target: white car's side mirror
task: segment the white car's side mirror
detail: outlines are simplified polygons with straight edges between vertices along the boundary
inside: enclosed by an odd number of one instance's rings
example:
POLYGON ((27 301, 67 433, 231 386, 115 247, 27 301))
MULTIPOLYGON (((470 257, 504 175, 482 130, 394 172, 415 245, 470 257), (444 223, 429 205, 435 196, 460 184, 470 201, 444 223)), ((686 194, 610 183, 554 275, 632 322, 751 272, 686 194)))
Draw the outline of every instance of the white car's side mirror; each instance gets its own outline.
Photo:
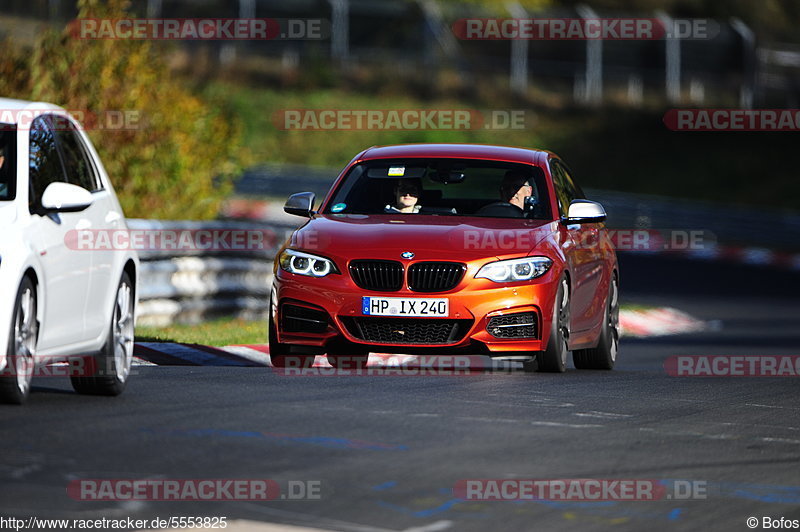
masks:
POLYGON ((578 199, 580 200, 573 200, 569 206, 567 216, 563 221, 568 224, 595 223, 603 222, 607 216, 603 206, 599 203, 588 200, 578 199))
POLYGON ((47 212, 77 212, 82 211, 89 207, 93 202, 92 194, 84 188, 71 184, 60 182, 54 182, 47 186, 43 194, 41 203, 43 209, 47 212))

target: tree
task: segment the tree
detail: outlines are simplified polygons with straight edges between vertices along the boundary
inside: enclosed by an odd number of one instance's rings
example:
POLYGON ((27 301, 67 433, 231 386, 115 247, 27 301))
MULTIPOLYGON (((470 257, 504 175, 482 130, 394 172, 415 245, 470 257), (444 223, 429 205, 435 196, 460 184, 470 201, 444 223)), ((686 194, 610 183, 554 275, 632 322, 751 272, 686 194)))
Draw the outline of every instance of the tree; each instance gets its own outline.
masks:
MULTIPOLYGON (((175 77, 164 60, 163 44, 144 40, 104 39, 84 39, 78 34, 76 21, 62 31, 48 30, 42 33, 30 55, 18 50, 0 59, 0 72, 17 72, 17 78, 5 81, 0 90, 20 98, 46 101, 58 104, 86 118, 86 128, 113 182, 127 216, 152 218, 207 219, 217 216, 219 204, 230 190, 231 177, 239 170, 240 148, 240 126, 215 102, 205 101, 191 92, 185 83, 175 77), (19 75, 20 66, 26 68, 29 76, 19 75)), ((79 0, 79 18, 117 19, 129 17, 126 0, 79 0)))

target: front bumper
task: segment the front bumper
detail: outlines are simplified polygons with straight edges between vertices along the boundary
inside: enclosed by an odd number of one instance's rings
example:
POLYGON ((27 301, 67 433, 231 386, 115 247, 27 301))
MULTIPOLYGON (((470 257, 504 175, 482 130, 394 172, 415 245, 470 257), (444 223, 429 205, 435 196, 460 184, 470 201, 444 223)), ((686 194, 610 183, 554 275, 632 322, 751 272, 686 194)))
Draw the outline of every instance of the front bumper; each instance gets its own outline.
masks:
POLYGON ((441 353, 480 353, 499 356, 540 351, 546 347, 549 335, 559 272, 549 271, 541 277, 527 282, 499 284, 485 279, 474 279, 474 270, 470 271, 453 291, 438 293, 419 293, 405 289, 389 292, 370 291, 356 286, 347 274, 333 274, 319 279, 292 274, 278 268, 274 280, 274 295, 277 306, 277 338, 280 343, 289 344, 297 352, 321 353, 334 346, 340 349, 344 346, 375 352, 420 354, 441 353), (448 318, 397 318, 365 316, 362 311, 362 296, 383 297, 446 298, 450 301, 448 318), (419 334, 424 329, 439 330, 441 334, 419 334))

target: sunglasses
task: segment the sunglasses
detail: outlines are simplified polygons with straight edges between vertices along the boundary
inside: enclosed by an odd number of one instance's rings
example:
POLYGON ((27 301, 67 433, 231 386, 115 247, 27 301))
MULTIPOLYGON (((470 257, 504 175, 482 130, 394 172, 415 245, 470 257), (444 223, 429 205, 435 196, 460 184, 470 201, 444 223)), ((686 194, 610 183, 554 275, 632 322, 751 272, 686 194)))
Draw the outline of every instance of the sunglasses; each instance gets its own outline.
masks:
POLYGON ((417 188, 411 187, 398 187, 397 192, 402 195, 406 195, 419 196, 419 191, 417 188))

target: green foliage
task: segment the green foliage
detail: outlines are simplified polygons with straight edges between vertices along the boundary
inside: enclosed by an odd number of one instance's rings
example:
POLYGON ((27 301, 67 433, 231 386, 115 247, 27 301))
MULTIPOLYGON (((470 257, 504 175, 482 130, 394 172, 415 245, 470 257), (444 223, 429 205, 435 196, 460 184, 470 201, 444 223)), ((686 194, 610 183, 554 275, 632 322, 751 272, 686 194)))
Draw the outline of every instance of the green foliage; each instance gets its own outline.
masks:
POLYGON ((594 111, 549 109, 542 106, 489 104, 474 105, 462 100, 436 99, 424 102, 409 95, 385 94, 376 95, 356 94, 339 90, 322 90, 291 93, 224 83, 212 83, 206 90, 206 94, 225 99, 243 123, 243 144, 250 149, 256 160, 325 166, 340 169, 358 152, 372 145, 421 142, 485 143, 549 149, 564 157, 583 187, 643 193, 781 208, 797 209, 800 186, 794 167, 797 138, 790 133, 730 132, 672 132, 663 125, 663 109, 639 110, 611 107, 594 111), (520 109, 525 111, 525 127, 521 129, 420 130, 283 130, 277 117, 285 109, 464 109, 476 108, 482 111, 520 109))
POLYGON ((222 346, 242 344, 262 344, 266 342, 267 333, 264 321, 259 320, 253 321, 236 318, 222 318, 197 324, 175 324, 164 327, 147 326, 137 325, 135 336, 136 342, 169 342, 192 343, 214 346, 222 346))
MULTIPOLYGON (((158 45, 142 40, 93 40, 77 38, 74 26, 61 31, 48 30, 41 34, 31 54, 15 51, 10 43, 3 46, 4 56, 0 61, 0 73, 16 73, 16 78, 0 83, 3 94, 55 103, 69 109, 103 117, 109 113, 132 112, 124 128, 103 130, 89 126, 89 133, 113 182, 127 216, 170 219, 207 219, 217 216, 220 201, 229 193, 231 177, 240 169, 238 165, 240 132, 237 124, 219 103, 197 97, 179 80, 174 78, 158 45), (28 71, 28 79, 19 73, 28 71)), ((123 18, 128 4, 123 0, 80 0, 79 18, 123 18)))

